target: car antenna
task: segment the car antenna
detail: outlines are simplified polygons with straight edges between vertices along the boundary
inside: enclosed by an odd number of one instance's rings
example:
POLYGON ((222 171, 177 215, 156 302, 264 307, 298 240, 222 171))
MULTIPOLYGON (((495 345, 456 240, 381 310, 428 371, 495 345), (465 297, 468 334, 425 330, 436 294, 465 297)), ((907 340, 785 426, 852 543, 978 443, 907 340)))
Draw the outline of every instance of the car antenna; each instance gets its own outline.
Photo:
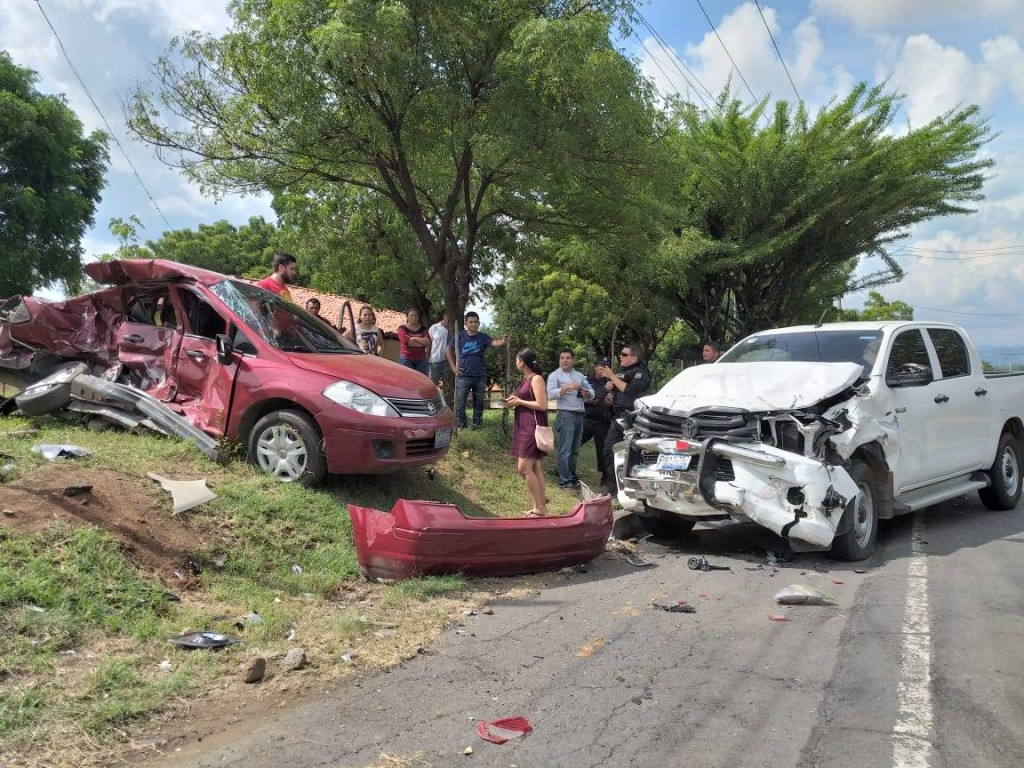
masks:
POLYGON ((829 311, 833 307, 826 307, 821 314, 817 322, 814 327, 819 329, 823 324, 825 316, 829 311))

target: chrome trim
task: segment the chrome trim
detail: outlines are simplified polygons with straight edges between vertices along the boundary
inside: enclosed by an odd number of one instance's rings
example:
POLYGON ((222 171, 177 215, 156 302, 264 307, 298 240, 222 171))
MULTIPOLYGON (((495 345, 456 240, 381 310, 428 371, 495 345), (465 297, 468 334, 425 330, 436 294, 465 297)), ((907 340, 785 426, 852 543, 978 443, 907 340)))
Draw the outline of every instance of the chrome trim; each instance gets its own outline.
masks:
POLYGON ((766 467, 779 469, 786 466, 786 460, 782 457, 777 456, 747 448, 723 443, 715 443, 712 447, 712 452, 717 455, 766 467))

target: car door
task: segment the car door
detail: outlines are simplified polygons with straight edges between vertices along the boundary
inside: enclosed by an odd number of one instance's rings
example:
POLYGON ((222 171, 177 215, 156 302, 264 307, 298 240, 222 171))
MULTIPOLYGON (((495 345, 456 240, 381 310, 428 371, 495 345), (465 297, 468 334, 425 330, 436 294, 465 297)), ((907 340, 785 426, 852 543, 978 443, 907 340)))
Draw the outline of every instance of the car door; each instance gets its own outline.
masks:
POLYGON ((934 398, 936 406, 932 425, 944 448, 936 452, 933 460, 936 468, 944 477, 983 468, 988 463, 994 442, 990 435, 992 413, 991 402, 983 381, 972 375, 970 355, 966 343, 958 330, 952 328, 928 327, 927 334, 934 348, 939 367, 934 398))
MULTIPOLYGON (((933 454, 939 446, 934 445, 939 433, 932 425, 936 406, 932 382, 921 386, 889 387, 888 397, 898 426, 896 436, 885 448, 893 474, 897 493, 926 484, 934 477, 933 454)), ((934 371, 935 364, 920 328, 909 328, 895 333, 891 343, 884 371, 887 376, 907 365, 926 366, 934 371)))
POLYGON ((194 424, 208 433, 219 436, 224 434, 228 419, 234 379, 237 373, 237 364, 233 361, 225 366, 218 361, 216 336, 227 333, 228 323, 219 310, 217 301, 200 293, 196 287, 182 286, 177 289, 177 299, 186 324, 175 366, 175 379, 177 386, 176 401, 194 424))
POLYGON ((174 397, 174 361, 182 338, 181 325, 167 285, 153 286, 130 285, 125 288, 124 319, 115 331, 117 355, 131 384, 157 399, 168 400, 174 397))

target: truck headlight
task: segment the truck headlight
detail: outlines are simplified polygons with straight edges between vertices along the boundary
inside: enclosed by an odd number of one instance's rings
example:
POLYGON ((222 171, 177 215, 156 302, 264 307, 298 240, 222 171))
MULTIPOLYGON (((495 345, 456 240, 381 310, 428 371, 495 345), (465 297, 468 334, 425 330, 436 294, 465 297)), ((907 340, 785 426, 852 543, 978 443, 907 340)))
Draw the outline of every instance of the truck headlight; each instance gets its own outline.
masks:
POLYGON ((338 404, 365 414, 379 416, 399 416, 398 411, 382 398, 368 389, 352 382, 344 380, 340 380, 328 386, 323 392, 323 396, 338 404))

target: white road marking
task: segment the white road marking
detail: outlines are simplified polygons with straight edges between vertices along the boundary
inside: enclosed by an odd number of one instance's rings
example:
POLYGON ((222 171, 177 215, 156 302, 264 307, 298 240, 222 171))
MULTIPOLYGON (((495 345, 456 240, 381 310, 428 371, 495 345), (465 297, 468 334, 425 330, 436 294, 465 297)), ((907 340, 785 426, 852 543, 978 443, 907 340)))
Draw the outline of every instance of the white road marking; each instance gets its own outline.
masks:
POLYGON ((931 641, 928 594, 928 574, 927 559, 922 547, 924 526, 919 513, 914 516, 904 619, 902 629, 902 635, 897 717, 893 732, 893 768, 929 768, 933 751, 933 712, 931 682, 931 641))

